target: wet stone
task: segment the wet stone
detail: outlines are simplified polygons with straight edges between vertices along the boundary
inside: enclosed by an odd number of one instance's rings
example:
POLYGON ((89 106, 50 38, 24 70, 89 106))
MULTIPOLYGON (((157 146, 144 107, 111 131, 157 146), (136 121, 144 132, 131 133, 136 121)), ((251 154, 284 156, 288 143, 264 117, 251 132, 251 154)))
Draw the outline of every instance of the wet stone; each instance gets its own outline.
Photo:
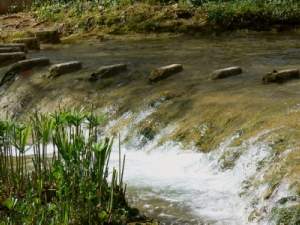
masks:
POLYGON ((25 44, 28 49, 33 50, 40 50, 40 44, 37 38, 30 37, 28 38, 24 38, 14 39, 13 42, 16 43, 21 43, 25 44))
POLYGON ((23 52, 21 48, 19 47, 0 47, 0 53, 8 53, 19 52, 23 52))
POLYGON ((35 67, 41 67, 50 65, 50 60, 48 58, 42 57, 40 58, 36 58, 24 60, 18 62, 14 64, 10 67, 10 71, 19 71, 31 69, 35 67))
POLYGON ((112 77, 126 71, 127 69, 127 65, 125 64, 116 64, 114 65, 104 66, 99 68, 95 73, 91 74, 90 80, 92 81, 100 79, 112 77))
POLYGON ((152 71, 149 77, 149 81, 152 82, 157 82, 161 80, 163 80, 173 75, 182 71, 183 70, 183 66, 180 64, 173 64, 171 65, 170 65, 158 68, 152 71))
POLYGON ((25 44, 23 43, 6 43, 4 44, 0 44, 0 48, 19 48, 19 51, 14 51, 17 52, 27 52, 27 48, 25 44))
POLYGON ((49 72, 50 72, 49 77, 54 78, 64 74, 74 72, 79 70, 82 69, 82 63, 78 61, 72 61, 70 62, 63 63, 59 64, 56 64, 50 67, 49 72))
POLYGON ((227 68, 219 69, 213 72, 210 77, 211 77, 212 80, 222 79, 227 78, 229 77, 238 75, 242 73, 242 69, 239 67, 229 67, 227 68))
POLYGON ((46 30, 42 31, 38 31, 35 33, 35 37, 42 43, 45 43, 56 44, 60 43, 60 36, 58 30, 46 30))
POLYGON ((1 66, 6 65, 10 63, 12 63, 22 60, 26 58, 26 56, 24 52, 14 52, 12 53, 0 53, 0 64, 1 66))
POLYGON ((265 75, 262 80, 264 84, 271 83, 281 83, 294 79, 299 79, 300 77, 300 71, 297 69, 288 69, 286 70, 282 70, 278 71, 274 70, 274 71, 265 75))
POLYGON ((14 80, 18 73, 24 71, 32 69, 35 67, 41 67, 50 65, 50 61, 48 58, 40 57, 42 58, 37 58, 19 61, 20 62, 15 63, 12 65, 10 67, 7 71, 2 78, 0 82, 0 86, 4 85, 4 84, 14 80))

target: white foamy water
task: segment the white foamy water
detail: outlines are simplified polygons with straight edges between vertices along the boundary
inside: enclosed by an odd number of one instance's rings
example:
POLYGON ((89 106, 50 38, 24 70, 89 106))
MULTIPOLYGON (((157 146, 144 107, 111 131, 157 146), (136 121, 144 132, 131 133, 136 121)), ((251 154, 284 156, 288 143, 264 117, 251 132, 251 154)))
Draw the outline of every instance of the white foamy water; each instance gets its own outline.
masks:
MULTIPOLYGON (((143 202, 143 207, 146 214, 149 208, 150 213, 156 210, 159 218, 177 218, 180 222, 180 217, 184 217, 185 224, 204 224, 227 225, 242 225, 251 224, 248 222, 249 206, 249 201, 240 196, 242 183, 256 174, 258 163, 268 157, 270 150, 268 146, 260 143, 255 139, 250 140, 241 147, 242 154, 236 161, 234 168, 222 171, 219 166, 219 159, 224 152, 234 150, 229 146, 235 137, 230 138, 226 141, 217 149, 207 154, 198 152, 194 149, 188 150, 184 149, 178 144, 170 142, 162 145, 158 145, 160 137, 158 134, 158 137, 140 149, 136 149, 139 143, 123 145, 122 150, 126 157, 125 175, 124 179, 129 187, 135 190, 135 198, 140 207, 139 201, 143 202), (170 210, 169 207, 179 207, 181 210, 170 210), (159 210, 160 205, 152 206, 158 202, 164 202, 159 210)), ((113 166, 117 167, 118 163, 118 149, 116 144, 111 160, 113 166)), ((167 224, 184 224, 182 223, 177 223, 167 222, 167 224)))

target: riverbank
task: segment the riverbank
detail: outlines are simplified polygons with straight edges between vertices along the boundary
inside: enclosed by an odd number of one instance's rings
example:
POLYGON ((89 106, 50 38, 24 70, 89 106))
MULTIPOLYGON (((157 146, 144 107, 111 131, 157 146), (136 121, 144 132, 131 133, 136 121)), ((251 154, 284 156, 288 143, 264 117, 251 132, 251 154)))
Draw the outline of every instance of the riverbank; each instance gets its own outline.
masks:
POLYGON ((125 4, 120 4, 116 6, 103 7, 92 3, 73 3, 65 4, 59 3, 48 5, 42 5, 33 7, 28 11, 22 13, 0 16, 1 34, 0 38, 7 41, 13 38, 27 36, 36 30, 45 29, 57 29, 63 37, 73 37, 92 36, 98 36, 101 40, 106 35, 118 35, 142 33, 147 34, 159 33, 184 34, 216 34, 230 31, 243 30, 266 31, 278 32, 298 28, 300 24, 300 3, 277 3, 271 1, 267 3, 244 0, 246 1, 217 3, 211 2, 196 7, 186 3, 174 4, 167 5, 143 3, 125 4))

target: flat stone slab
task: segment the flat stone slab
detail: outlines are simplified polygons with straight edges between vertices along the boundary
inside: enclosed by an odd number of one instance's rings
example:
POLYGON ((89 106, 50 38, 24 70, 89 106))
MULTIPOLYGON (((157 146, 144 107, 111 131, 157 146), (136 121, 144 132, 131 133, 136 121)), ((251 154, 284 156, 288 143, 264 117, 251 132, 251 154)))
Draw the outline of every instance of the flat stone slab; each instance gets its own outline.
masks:
POLYGON ((161 80, 165 79, 173 75, 182 71, 183 70, 183 66, 180 64, 172 64, 170 65, 158 68, 152 71, 149 77, 149 81, 152 82, 157 82, 161 80))
POLYGON ((0 53, 6 53, 21 52, 25 52, 19 47, 0 47, 0 53))
POLYGON ((14 38, 13 43, 21 43, 25 44, 28 49, 33 50, 40 50, 40 44, 38 39, 33 37, 29 37, 27 38, 21 38, 15 39, 14 38))
POLYGON ((300 77, 300 73, 299 69, 285 69, 287 70, 274 71, 267 74, 262 78, 264 84, 271 83, 281 83, 285 82, 289 80, 295 79, 299 79, 300 77))
POLYGON ((48 58, 42 57, 40 58, 36 58, 24 60, 18 62, 11 65, 10 67, 4 75, 0 82, 0 86, 1 86, 6 83, 15 79, 15 78, 19 72, 24 71, 31 69, 32 69, 35 67, 41 67, 50 65, 50 61, 48 58))
POLYGON ((1 45, 0 43, 0 48, 18 48, 21 49, 17 52, 27 52, 27 48, 25 44, 23 43, 2 43, 1 45))
POLYGON ((82 69, 82 63, 78 61, 73 61, 64 63, 58 64, 56 64, 50 67, 49 71, 50 73, 49 77, 54 78, 61 75, 68 73, 74 72, 79 70, 82 69))
POLYGON ((26 54, 23 52, 14 52, 10 53, 0 53, 0 65, 7 65, 7 64, 16 62, 21 60, 26 59, 26 54))
POLYGON ((229 77, 238 75, 242 73, 242 69, 239 67, 227 67, 229 68, 225 68, 214 71, 211 75, 211 79, 214 80, 227 78, 229 77))
POLYGON ((57 44, 60 43, 60 36, 58 30, 42 30, 44 31, 39 31, 35 32, 35 35, 38 40, 43 43, 57 44))
POLYGON ((127 69, 127 65, 125 64, 114 64, 116 65, 103 66, 99 68, 96 72, 91 75, 90 80, 95 80, 112 77, 126 71, 127 69))

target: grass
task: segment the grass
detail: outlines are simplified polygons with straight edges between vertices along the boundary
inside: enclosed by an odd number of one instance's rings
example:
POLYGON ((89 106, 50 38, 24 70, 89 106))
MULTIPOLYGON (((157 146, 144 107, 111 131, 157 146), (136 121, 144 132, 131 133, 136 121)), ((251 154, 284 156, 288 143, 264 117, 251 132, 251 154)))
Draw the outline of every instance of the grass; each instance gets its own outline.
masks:
POLYGON ((123 182, 125 158, 121 156, 121 149, 119 153, 119 170, 114 168, 111 172, 108 167, 113 140, 108 138, 100 137, 100 127, 103 122, 103 116, 98 116, 89 112, 71 110, 73 111, 62 111, 51 114, 42 114, 36 113, 25 123, 8 120, 0 122, 0 224, 78 224, 125 224, 136 214, 136 210, 131 209, 128 205, 125 198, 126 187, 123 182), (31 149, 35 153, 30 157, 25 153, 31 149))
POLYGON ((107 0, 100 4, 95 1, 88 2, 76 1, 66 3, 64 2, 38 3, 33 8, 34 14, 42 21, 51 21, 53 22, 64 21, 69 33, 79 32, 79 30, 88 31, 98 29, 110 33, 147 32, 178 32, 182 33, 201 32, 209 32, 219 30, 251 29, 258 30, 265 30, 278 25, 291 26, 298 25, 300 21, 300 4, 298 1, 290 0, 279 1, 275 0, 266 1, 256 0, 233 0, 225 1, 207 0, 189 1, 185 0, 177 2, 175 1, 151 1, 147 0, 139 2, 135 2, 127 0, 117 0, 111 1, 107 0))

